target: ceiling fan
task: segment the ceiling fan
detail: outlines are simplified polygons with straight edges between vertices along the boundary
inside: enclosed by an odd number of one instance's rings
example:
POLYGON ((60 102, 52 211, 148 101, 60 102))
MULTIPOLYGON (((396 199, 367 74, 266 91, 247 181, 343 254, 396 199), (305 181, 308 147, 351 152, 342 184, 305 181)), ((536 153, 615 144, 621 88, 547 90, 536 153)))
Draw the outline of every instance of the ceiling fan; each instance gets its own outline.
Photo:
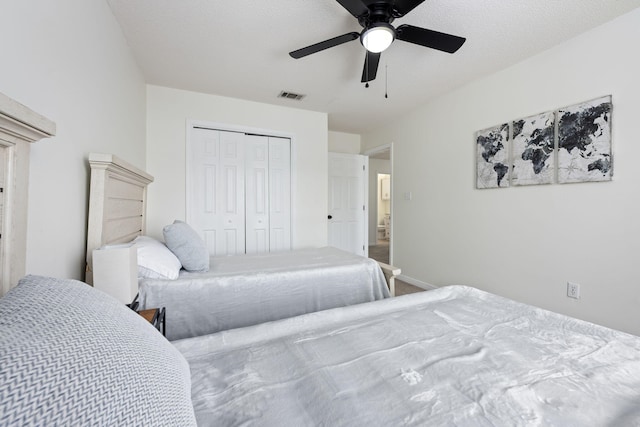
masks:
POLYGON ((406 24, 395 28, 390 24, 397 18, 403 17, 425 0, 337 0, 337 2, 356 18, 363 29, 361 33, 353 32, 342 35, 296 50, 289 53, 292 58, 298 59, 347 42, 360 38, 361 44, 367 49, 361 82, 365 83, 374 80, 376 76, 381 53, 396 39, 450 53, 456 52, 464 43, 467 39, 456 36, 406 24))

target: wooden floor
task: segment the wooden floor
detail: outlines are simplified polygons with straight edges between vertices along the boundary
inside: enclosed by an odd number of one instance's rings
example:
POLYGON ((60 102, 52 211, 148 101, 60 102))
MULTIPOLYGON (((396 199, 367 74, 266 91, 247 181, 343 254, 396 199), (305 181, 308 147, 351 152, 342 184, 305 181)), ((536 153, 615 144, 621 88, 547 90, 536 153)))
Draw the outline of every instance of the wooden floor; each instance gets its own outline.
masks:
MULTIPOLYGON (((381 240, 375 245, 369 246, 369 257, 377 261, 389 264, 389 240, 381 240)), ((395 280, 396 296, 425 291, 424 289, 411 285, 396 278, 395 280)))

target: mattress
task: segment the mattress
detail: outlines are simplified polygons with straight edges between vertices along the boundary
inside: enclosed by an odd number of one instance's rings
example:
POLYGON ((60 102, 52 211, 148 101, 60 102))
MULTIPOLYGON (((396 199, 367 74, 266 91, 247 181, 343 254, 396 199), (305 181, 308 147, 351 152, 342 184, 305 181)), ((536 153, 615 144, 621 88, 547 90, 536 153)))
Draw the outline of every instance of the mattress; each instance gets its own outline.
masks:
POLYGON ((210 271, 203 273, 190 273, 183 270, 177 280, 141 279, 139 283, 139 297, 141 308, 166 307, 166 336, 171 340, 203 335, 285 318, 322 310, 384 299, 390 296, 384 276, 377 262, 371 259, 348 253, 332 247, 325 247, 284 252, 226 257, 212 257, 210 271))
POLYGON ((640 426, 640 338, 516 302, 471 288, 455 286, 349 307, 335 309, 270 323, 173 342, 189 363, 192 377, 192 398, 198 425, 383 426, 411 425, 506 426, 640 426))

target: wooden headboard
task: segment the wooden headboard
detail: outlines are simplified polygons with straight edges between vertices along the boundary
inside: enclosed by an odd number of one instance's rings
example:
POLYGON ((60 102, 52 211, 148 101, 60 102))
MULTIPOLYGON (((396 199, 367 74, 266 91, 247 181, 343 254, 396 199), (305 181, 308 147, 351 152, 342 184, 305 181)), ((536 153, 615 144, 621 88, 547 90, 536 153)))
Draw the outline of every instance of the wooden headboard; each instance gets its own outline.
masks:
POLYGON ((154 178, 145 172, 110 154, 90 153, 89 158, 91 177, 87 238, 86 269, 85 281, 91 285, 93 281, 92 256, 93 250, 109 244, 127 243, 145 232, 145 222, 147 185, 153 182, 154 178))

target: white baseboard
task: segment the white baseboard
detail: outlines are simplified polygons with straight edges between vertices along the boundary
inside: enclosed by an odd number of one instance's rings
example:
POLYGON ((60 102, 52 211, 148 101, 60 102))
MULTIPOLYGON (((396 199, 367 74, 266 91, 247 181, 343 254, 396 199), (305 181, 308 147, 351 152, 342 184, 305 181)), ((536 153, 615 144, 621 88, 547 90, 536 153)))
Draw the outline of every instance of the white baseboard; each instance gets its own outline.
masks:
POLYGON ((402 274, 399 275, 395 277, 399 280, 420 288, 427 290, 433 290, 439 288, 436 286, 419 280, 402 274))

